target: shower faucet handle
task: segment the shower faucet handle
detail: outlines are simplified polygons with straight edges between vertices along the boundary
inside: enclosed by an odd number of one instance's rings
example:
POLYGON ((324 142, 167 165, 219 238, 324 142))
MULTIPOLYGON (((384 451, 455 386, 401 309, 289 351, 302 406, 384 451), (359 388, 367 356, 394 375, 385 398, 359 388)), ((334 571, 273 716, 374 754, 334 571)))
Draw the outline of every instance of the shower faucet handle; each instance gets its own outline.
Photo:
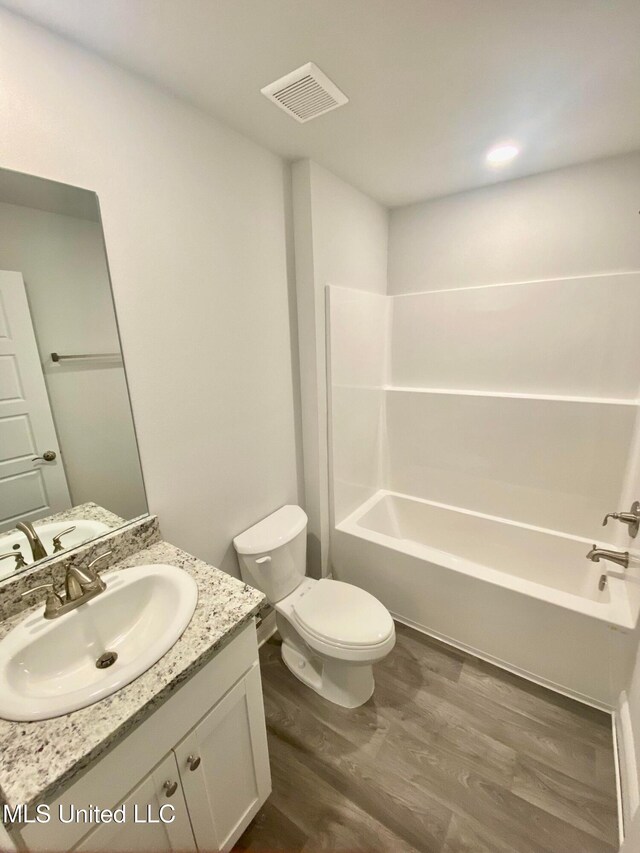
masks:
POLYGON ((634 501, 629 512, 617 512, 607 513, 603 520, 602 525, 606 527, 609 517, 628 525, 629 529, 629 535, 633 538, 635 538, 640 528, 640 501, 634 501))

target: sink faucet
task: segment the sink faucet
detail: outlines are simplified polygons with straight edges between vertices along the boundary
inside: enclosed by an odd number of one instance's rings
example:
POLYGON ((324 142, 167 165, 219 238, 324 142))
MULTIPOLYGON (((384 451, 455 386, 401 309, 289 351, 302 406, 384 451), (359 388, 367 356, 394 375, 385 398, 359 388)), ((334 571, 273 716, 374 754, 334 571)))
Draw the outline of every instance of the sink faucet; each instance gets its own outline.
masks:
POLYGON ((94 564, 105 557, 109 556, 112 552, 109 550, 92 561, 86 569, 71 566, 67 570, 65 580, 66 603, 82 603, 106 589, 106 585, 93 568, 94 564))
POLYGON ((44 558, 48 556, 43 544, 30 521, 16 523, 16 528, 26 536, 31 550, 34 562, 44 558))
POLYGON ((96 596, 106 589, 106 584, 99 576, 93 567, 96 562, 112 554, 110 550, 95 558, 85 570, 79 567, 69 567, 66 572, 65 583, 65 595, 64 599, 57 593, 51 583, 41 585, 22 593, 22 597, 43 589, 48 590, 44 615, 44 619, 53 619, 73 610, 96 596))
POLYGON ((586 556, 594 562, 598 562, 602 559, 608 560, 617 564, 625 568, 628 568, 629 562, 629 552, 621 552, 604 549, 599 548, 594 544, 586 556))

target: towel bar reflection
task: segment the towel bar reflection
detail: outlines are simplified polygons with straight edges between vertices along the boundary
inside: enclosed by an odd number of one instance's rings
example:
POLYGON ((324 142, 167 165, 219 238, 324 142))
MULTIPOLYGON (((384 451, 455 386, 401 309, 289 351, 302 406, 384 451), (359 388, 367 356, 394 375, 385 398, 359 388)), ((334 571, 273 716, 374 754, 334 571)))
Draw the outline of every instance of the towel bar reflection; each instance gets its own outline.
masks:
POLYGON ((112 353, 75 354, 63 355, 56 352, 51 352, 51 358, 54 363, 58 363, 63 361, 72 360, 99 359, 104 359, 121 358, 121 352, 112 353))

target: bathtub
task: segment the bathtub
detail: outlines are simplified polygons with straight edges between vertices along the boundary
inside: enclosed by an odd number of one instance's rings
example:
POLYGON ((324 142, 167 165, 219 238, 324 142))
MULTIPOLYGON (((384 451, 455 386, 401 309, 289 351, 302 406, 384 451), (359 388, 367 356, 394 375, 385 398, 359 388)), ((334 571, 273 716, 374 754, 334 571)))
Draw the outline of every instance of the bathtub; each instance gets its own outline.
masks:
POLYGON ((593 563, 584 558, 593 542, 580 537, 567 535, 383 490, 378 492, 333 529, 331 555, 334 577, 363 587, 380 599, 398 620, 535 681, 602 708, 612 709, 633 665, 633 634, 640 609, 640 599, 623 573, 611 563, 593 563), (605 588, 599 590, 599 579, 607 572, 605 588))

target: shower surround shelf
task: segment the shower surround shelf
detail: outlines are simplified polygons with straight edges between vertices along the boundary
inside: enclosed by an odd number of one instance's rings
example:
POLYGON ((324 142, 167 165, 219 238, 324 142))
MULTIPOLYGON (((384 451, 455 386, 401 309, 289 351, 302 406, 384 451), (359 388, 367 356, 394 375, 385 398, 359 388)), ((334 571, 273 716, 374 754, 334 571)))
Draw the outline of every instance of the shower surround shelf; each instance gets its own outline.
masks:
POLYGON ((640 399, 634 398, 630 399, 563 395, 554 395, 535 393, 518 393, 489 390, 457 389, 409 386, 385 385, 380 386, 380 390, 392 392, 440 395, 483 397, 510 399, 533 400, 590 404, 595 405, 636 406, 640 405, 640 399))

